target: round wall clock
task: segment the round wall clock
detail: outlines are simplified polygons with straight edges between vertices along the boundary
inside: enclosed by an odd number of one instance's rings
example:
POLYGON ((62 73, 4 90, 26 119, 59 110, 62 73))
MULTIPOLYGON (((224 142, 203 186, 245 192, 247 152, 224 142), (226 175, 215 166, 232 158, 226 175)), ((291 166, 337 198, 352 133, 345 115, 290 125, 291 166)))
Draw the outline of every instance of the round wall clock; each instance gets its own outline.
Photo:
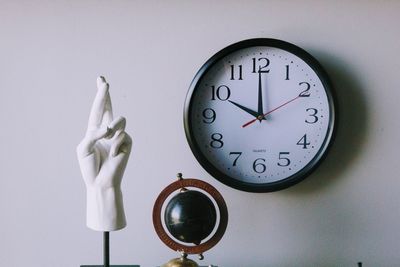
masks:
POLYGON ((267 192, 281 190, 297 183, 310 174, 324 158, 333 139, 336 119, 334 98, 329 78, 316 59, 299 47, 281 40, 261 38, 242 41, 226 47, 208 60, 201 68, 193 79, 186 98, 184 110, 184 124, 186 136, 191 149, 197 159, 204 169, 221 182, 236 189, 252 192, 267 192))

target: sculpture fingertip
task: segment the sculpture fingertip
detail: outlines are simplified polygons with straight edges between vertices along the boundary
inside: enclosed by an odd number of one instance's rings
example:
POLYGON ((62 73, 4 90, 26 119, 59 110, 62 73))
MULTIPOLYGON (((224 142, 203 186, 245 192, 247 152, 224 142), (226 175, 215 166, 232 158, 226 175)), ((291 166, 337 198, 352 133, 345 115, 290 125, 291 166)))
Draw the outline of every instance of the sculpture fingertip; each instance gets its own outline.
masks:
POLYGON ((113 156, 111 157, 116 157, 118 154, 118 149, 114 149, 111 154, 113 156))
POLYGON ((98 89, 102 89, 107 90, 109 88, 109 84, 108 84, 103 76, 99 76, 97 79, 97 87, 98 89))

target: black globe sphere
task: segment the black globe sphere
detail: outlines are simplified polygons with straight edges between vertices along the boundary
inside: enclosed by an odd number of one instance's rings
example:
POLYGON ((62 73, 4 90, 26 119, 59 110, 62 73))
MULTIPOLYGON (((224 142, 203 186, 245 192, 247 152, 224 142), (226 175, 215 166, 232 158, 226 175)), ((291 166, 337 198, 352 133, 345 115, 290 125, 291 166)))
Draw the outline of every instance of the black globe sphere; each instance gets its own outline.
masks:
POLYGON ((170 200, 166 207, 164 217, 166 227, 172 236, 181 241, 187 243, 193 243, 197 245, 201 243, 201 241, 210 235, 215 227, 217 218, 215 206, 208 196, 201 192, 193 190, 187 190, 179 193, 170 200))

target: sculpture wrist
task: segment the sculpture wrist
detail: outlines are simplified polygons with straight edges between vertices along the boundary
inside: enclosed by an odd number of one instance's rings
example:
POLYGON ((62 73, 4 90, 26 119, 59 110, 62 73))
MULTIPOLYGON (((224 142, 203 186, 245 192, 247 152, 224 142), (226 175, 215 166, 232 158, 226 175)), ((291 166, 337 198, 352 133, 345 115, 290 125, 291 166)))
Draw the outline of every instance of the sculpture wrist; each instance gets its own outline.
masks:
POLYGON ((122 197, 122 193, 120 188, 110 187, 104 187, 92 184, 87 186, 87 226, 93 230, 100 231, 114 231, 122 229, 126 226, 126 221, 123 204, 122 197))

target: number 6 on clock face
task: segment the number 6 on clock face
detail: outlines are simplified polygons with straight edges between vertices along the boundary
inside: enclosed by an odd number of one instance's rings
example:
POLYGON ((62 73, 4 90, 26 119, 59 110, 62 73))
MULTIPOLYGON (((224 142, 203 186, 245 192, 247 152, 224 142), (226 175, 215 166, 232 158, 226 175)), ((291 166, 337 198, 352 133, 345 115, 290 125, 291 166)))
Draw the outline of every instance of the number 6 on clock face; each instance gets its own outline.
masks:
POLYGON ((283 189, 295 184, 311 173, 324 158, 333 139, 336 124, 335 103, 331 86, 327 75, 318 62, 309 54, 295 45, 277 39, 250 39, 228 46, 209 59, 198 72, 191 84, 186 98, 184 112, 184 123, 186 136, 192 151, 199 162, 212 176, 227 185, 237 189, 252 192, 269 192, 283 189))

